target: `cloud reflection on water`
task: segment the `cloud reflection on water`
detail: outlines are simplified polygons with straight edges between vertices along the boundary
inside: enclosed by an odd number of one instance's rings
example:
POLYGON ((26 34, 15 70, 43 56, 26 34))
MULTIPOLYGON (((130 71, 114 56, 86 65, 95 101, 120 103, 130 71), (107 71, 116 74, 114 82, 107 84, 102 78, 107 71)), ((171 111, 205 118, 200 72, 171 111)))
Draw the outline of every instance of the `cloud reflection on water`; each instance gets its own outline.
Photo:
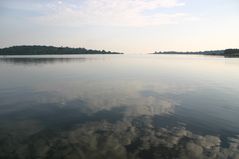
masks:
POLYGON ((160 115, 173 113, 175 106, 179 104, 177 100, 172 98, 171 95, 175 95, 181 94, 192 91, 194 88, 189 88, 182 86, 177 86, 162 84, 155 83, 149 84, 144 84, 138 81, 102 81, 80 82, 78 81, 74 82, 72 81, 63 85, 57 85, 41 86, 37 89, 50 92, 54 90, 56 94, 59 94, 60 98, 59 100, 62 107, 66 106, 67 100, 79 99, 86 102, 87 106, 92 112, 96 112, 102 110, 109 110, 115 107, 126 107, 125 116, 156 115, 160 115))

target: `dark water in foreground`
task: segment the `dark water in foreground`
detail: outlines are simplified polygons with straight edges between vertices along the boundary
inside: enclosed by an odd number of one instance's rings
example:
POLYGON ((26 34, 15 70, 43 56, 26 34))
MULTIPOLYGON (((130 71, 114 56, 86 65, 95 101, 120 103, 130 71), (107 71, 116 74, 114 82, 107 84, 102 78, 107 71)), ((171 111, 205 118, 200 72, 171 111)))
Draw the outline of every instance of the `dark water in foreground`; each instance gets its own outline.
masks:
POLYGON ((228 59, 213 56, 157 55, 109 55, 77 56, 39 56, 17 57, 0 57, 0 158, 28 159, 33 158, 56 159, 60 158, 69 159, 116 159, 127 158, 131 159, 176 158, 183 158, 238 159, 239 153, 239 59, 228 59))

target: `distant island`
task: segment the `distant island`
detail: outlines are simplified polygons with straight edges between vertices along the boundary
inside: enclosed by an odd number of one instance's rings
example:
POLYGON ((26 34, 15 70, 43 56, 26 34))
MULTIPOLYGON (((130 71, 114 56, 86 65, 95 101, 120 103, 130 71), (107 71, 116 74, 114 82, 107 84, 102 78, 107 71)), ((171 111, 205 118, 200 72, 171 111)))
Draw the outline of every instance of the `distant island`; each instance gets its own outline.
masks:
POLYGON ((184 52, 170 51, 160 52, 162 51, 158 52, 154 52, 153 54, 179 54, 194 55, 216 55, 228 57, 239 57, 239 49, 227 49, 225 50, 219 50, 207 51, 191 52, 184 52))
POLYGON ((114 52, 102 50, 94 50, 82 48, 77 48, 63 47, 45 46, 41 46, 37 45, 29 46, 23 45, 25 46, 14 46, 0 49, 0 55, 61 55, 80 54, 124 54, 122 53, 114 52))

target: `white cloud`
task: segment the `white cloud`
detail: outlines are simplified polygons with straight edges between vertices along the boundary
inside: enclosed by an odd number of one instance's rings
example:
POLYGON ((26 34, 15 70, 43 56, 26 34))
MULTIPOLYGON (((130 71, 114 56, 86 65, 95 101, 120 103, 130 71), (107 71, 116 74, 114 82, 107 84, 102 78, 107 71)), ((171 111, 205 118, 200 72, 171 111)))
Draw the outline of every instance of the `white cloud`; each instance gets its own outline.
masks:
POLYGON ((62 1, 58 1, 58 4, 62 4, 62 1))
POLYGON ((128 26, 135 26, 139 27, 144 26, 157 26, 163 24, 173 24, 178 23, 182 21, 186 21, 193 18, 189 14, 183 13, 164 13, 160 11, 161 8, 165 8, 172 9, 175 7, 184 6, 185 4, 176 0, 116 0, 112 1, 106 0, 88 0, 81 2, 67 3, 63 1, 57 1, 57 3, 50 3, 46 6, 48 14, 37 18, 37 21, 43 22, 47 24, 78 26, 84 24, 93 25, 128 26), (145 14, 146 11, 154 11, 150 14, 145 14))

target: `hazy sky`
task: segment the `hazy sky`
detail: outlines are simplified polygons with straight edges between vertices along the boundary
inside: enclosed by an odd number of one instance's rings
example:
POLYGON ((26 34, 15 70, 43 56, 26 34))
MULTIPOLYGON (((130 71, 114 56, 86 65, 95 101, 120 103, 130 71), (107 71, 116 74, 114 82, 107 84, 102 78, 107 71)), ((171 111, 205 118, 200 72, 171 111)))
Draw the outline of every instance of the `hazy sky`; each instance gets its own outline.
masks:
POLYGON ((178 51, 195 50, 204 50, 234 48, 239 48, 239 0, 0 0, 0 47, 25 44, 30 45, 34 44, 41 45, 67 46, 76 47, 84 47, 94 49, 101 49, 131 53, 145 53, 157 51, 178 50, 178 51))

